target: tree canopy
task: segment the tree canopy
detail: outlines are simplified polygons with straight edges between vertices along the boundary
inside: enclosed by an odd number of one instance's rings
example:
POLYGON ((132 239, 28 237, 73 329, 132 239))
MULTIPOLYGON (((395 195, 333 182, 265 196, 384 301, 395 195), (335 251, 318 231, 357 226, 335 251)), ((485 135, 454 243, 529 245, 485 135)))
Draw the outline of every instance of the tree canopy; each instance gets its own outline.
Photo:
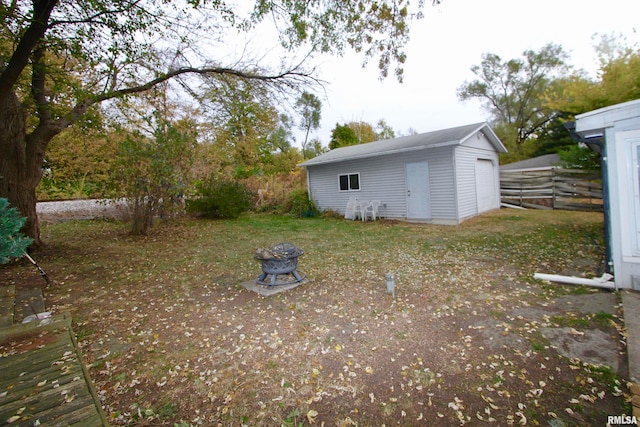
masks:
POLYGON ((395 138, 395 131, 388 125, 384 119, 380 119, 375 128, 370 123, 363 121, 352 121, 340 126, 338 122, 332 132, 329 145, 329 149, 333 149, 346 146, 367 143, 379 140, 390 139, 395 138))
POLYGON ((202 85, 224 86, 229 79, 242 80, 280 91, 295 89, 314 80, 312 69, 308 68, 308 59, 315 53, 343 54, 350 48, 362 54, 365 62, 377 58, 381 77, 385 77, 391 72, 402 81, 402 65, 406 57, 403 48, 408 39, 410 20, 421 15, 422 1, 412 11, 404 0, 360 1, 323 0, 312 2, 294 2, 287 0, 257 0, 249 7, 233 7, 222 1, 214 2, 157 0, 92 0, 80 2, 63 2, 56 0, 1 0, 0 5, 0 125, 0 197, 6 197, 28 218, 24 230, 38 246, 40 239, 35 203, 35 189, 42 177, 42 167, 49 142, 63 130, 77 122, 92 106, 111 99, 128 96, 145 91, 162 82, 173 81, 185 92, 196 94, 202 85), (263 53, 237 55, 224 48, 239 36, 259 32, 269 22, 274 23, 283 53, 279 61, 265 61, 263 53))
POLYGON ((577 73, 557 79, 554 83, 554 89, 545 94, 546 107, 567 113, 571 117, 585 112, 636 99, 640 99, 640 47, 629 46, 624 39, 614 35, 603 35, 596 47, 600 67, 596 78, 591 78, 583 73, 577 73))
POLYGON ((559 46, 550 44, 537 51, 525 51, 522 59, 504 61, 496 54, 484 54, 482 63, 471 68, 480 79, 465 83, 457 90, 460 100, 479 99, 490 114, 492 123, 497 134, 511 152, 500 156, 503 162, 515 161, 530 157, 556 152, 577 168, 598 168, 598 157, 578 148, 564 125, 574 119, 575 115, 612 105, 640 98, 640 48, 636 45, 631 47, 621 35, 600 35, 600 41, 595 47, 600 68, 594 78, 582 70, 574 70, 566 64, 569 55, 559 46))
POLYGON ((352 128, 347 125, 348 124, 342 125, 337 122, 335 127, 332 131, 329 145, 329 149, 333 149, 347 146, 360 144, 360 141, 352 128))
POLYGON ((543 96, 549 89, 554 79, 567 72, 569 68, 565 62, 569 56, 559 45, 549 44, 537 51, 531 50, 524 51, 521 58, 504 60, 498 55, 491 53, 483 53, 481 64, 470 67, 477 79, 463 84, 458 90, 458 97, 462 100, 479 99, 483 106, 491 115, 496 132, 513 156, 526 158, 532 148, 526 146, 545 125, 555 118, 555 110, 546 107, 543 96))
POLYGON ((376 125, 376 139, 384 140, 388 139, 392 139, 396 137, 396 134, 392 127, 388 125, 384 119, 379 119, 376 125))
POLYGON ((348 123, 347 122, 347 126, 352 129, 356 137, 360 143, 366 143, 374 141, 378 139, 378 136, 375 131, 372 125, 366 122, 362 121, 352 121, 348 123))

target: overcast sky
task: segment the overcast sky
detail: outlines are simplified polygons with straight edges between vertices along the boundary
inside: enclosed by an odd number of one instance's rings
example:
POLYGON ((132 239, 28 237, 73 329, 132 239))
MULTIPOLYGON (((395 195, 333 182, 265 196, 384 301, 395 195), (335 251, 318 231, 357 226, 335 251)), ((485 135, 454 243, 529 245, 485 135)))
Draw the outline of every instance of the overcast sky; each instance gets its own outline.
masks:
POLYGON ((497 54, 506 59, 520 57, 523 51, 529 49, 538 50, 550 41, 560 45, 571 54, 570 64, 594 74, 598 67, 592 36, 596 33, 604 34, 617 33, 625 34, 630 44, 640 42, 640 0, 538 0, 534 1, 514 0, 443 0, 442 4, 433 8, 428 0, 425 9, 425 18, 413 23, 410 43, 406 49, 408 56, 405 66, 404 84, 399 84, 392 74, 382 82, 378 80, 377 62, 373 61, 367 68, 361 69, 362 57, 352 52, 343 58, 328 58, 320 62, 320 77, 330 83, 325 87, 326 93, 317 92, 323 103, 321 127, 313 136, 319 137, 323 145, 328 145, 331 131, 337 123, 362 120, 373 124, 383 118, 397 133, 407 134, 409 129, 424 132, 487 120, 487 116, 477 101, 459 102, 455 90, 466 81, 475 79, 469 67, 480 63, 482 53, 489 52, 497 54))

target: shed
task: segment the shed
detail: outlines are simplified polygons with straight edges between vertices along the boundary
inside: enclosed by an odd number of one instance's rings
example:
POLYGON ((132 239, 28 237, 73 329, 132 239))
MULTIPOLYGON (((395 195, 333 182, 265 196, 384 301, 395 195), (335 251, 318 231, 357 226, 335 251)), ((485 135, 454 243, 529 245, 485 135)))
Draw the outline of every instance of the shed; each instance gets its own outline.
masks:
POLYGON ((616 287, 640 290, 640 106, 640 99, 592 111, 576 116, 575 131, 581 141, 602 153, 603 199, 605 214, 605 226, 607 250, 607 272, 614 274, 616 287))
POLYGON ((379 215, 386 218, 402 219, 454 225, 483 212, 500 207, 499 167, 498 154, 507 150, 487 123, 475 123, 468 125, 386 140, 338 148, 301 163, 299 166, 306 167, 309 196, 321 211, 332 210, 344 215, 350 198, 354 198, 364 201, 380 201, 379 215))

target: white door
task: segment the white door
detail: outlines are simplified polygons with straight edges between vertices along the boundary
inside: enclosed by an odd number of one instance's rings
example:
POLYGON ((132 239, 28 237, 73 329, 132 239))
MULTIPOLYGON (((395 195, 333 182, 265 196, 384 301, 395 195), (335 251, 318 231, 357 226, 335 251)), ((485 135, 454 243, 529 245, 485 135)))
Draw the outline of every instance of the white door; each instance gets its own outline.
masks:
POLYGON ((476 186, 477 208, 479 214, 497 207, 496 199, 497 193, 494 168, 492 161, 483 159, 478 159, 476 163, 475 173, 476 177, 476 186))
POLYGON ((405 167, 406 169, 407 195, 407 219, 417 219, 426 220, 431 219, 430 192, 429 189, 429 177, 428 162, 423 162, 407 163, 405 167))

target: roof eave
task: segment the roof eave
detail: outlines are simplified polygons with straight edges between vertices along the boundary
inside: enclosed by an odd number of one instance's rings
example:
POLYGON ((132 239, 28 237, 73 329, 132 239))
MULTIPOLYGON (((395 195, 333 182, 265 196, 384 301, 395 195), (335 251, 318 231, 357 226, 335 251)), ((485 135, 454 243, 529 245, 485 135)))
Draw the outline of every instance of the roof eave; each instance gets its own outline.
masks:
POLYGON ((335 159, 329 159, 324 161, 312 162, 313 159, 296 165, 299 167, 304 167, 335 163, 363 159, 407 152, 417 151, 420 150, 454 145, 458 145, 460 141, 450 141, 441 143, 429 145, 424 145, 399 149, 370 153, 335 159))
POLYGON ((497 135, 495 133, 491 127, 487 123, 483 123, 474 131, 460 141, 461 144, 478 132, 482 131, 492 144, 498 153, 505 153, 508 151, 497 135), (488 134, 484 132, 488 130, 488 134))

